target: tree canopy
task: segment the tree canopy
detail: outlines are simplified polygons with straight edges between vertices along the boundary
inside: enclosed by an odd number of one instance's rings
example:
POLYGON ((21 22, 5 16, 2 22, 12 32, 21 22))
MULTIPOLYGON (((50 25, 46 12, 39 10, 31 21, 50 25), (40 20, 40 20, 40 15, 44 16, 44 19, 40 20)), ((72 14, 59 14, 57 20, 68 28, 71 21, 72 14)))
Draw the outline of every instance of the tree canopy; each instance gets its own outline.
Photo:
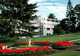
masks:
POLYGON ((80 4, 77 4, 74 9, 76 12, 78 19, 79 21, 80 19, 80 4))
MULTIPOLYGON (((2 33, 6 35, 8 34, 10 35, 13 32, 13 35, 15 33, 16 28, 19 28, 20 29, 21 28, 21 29, 24 29, 29 31, 21 31, 21 30, 19 30, 19 32, 21 34, 21 33, 23 34, 26 33, 25 35, 29 35, 30 34, 30 37, 32 35, 32 32, 34 32, 34 31, 31 31, 32 28, 34 30, 35 27, 31 26, 31 23, 29 21, 33 19, 36 17, 36 15, 34 15, 37 11, 35 8, 37 8, 36 3, 33 4, 30 4, 28 3, 28 0, 0 0, 0 10, 1 10, 1 13, 0 13, 0 23, 1 23, 0 28, 1 30, 0 30, 0 34, 2 34, 2 33), (10 32, 7 32, 7 30, 10 32), (4 31, 2 32, 2 31, 4 31), (12 30, 11 30, 12 29, 12 30), (5 33, 6 33, 6 34, 5 33)), ((11 35, 12 38, 12 35, 11 35)), ((16 36, 14 35, 14 36, 16 36)))
POLYGON ((48 17, 49 18, 56 19, 54 14, 52 13, 50 13, 48 17))

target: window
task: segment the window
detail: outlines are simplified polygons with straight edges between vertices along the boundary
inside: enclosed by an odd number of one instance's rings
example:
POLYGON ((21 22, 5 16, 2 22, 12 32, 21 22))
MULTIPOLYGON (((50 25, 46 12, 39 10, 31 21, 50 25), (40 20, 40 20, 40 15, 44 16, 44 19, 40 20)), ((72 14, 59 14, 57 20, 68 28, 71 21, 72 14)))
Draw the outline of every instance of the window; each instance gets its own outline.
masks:
POLYGON ((55 21, 58 22, 58 20, 55 21))
POLYGON ((50 21, 50 19, 47 19, 47 21, 50 21))
POLYGON ((50 28, 47 28, 47 30, 50 30, 50 28))
POLYGON ((47 35, 51 35, 51 33, 47 33, 47 35))
POLYGON ((54 22, 54 20, 50 20, 53 22, 54 22))
POLYGON ((48 36, 48 33, 47 34, 48 36))

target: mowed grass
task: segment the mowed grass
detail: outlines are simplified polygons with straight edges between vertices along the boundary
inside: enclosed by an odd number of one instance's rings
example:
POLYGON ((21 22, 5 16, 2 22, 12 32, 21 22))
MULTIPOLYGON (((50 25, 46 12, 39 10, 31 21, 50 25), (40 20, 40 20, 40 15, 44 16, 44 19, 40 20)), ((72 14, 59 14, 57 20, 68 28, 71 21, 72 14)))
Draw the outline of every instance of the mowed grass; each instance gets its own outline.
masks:
POLYGON ((73 42, 76 43, 80 44, 80 40, 76 41, 73 42))
POLYGON ((74 52, 69 51, 65 52, 56 54, 50 55, 48 56, 80 56, 80 53, 78 52, 74 52))
POLYGON ((40 37, 30 38, 19 39, 15 42, 10 43, 12 42, 6 43, 0 43, 0 44, 4 44, 13 45, 14 43, 21 42, 28 42, 29 39, 31 39, 31 41, 51 41, 53 43, 59 41, 67 41, 71 40, 80 39, 80 36, 78 35, 75 34, 77 33, 73 34, 70 34, 58 35, 44 36, 40 37))
POLYGON ((78 33, 74 33, 80 35, 80 32, 76 32, 78 33))
MULTIPOLYGON (((67 41, 76 39, 80 39, 80 36, 79 35, 71 34, 66 34, 62 35, 57 35, 47 36, 41 37, 31 38, 31 41, 50 41, 54 43, 54 42, 59 41, 67 41)), ((26 39, 20 39, 15 42, 28 42, 29 38, 24 38, 26 39)))

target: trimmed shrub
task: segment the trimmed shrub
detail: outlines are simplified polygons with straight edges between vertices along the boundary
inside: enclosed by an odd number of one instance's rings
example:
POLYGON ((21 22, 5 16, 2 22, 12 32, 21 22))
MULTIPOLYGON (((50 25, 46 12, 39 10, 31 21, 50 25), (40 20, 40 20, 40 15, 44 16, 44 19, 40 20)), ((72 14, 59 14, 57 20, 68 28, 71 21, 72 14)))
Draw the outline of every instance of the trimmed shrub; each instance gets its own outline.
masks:
POLYGON ((80 48, 75 49, 78 51, 80 51, 80 48))
POLYGON ((9 54, 11 53, 7 54, 0 54, 0 56, 41 56, 53 54, 57 52, 57 50, 50 50, 48 51, 37 52, 31 53, 19 53, 9 54))

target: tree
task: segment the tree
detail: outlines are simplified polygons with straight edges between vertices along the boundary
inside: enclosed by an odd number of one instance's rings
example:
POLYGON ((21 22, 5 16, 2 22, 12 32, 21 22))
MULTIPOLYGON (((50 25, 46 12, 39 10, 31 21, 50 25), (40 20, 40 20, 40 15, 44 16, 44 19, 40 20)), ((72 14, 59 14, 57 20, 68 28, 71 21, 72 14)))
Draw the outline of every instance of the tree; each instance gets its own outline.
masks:
POLYGON ((80 4, 77 4, 74 9, 76 13, 77 19, 78 19, 77 22, 77 26, 76 30, 79 31, 80 31, 80 4))
POLYGON ((68 20, 69 19, 63 19, 60 23, 61 28, 67 32, 65 33, 74 32, 75 32, 75 26, 73 22, 68 20))
POLYGON ((73 9, 72 4, 70 0, 68 0, 67 8, 66 17, 75 24, 76 24, 76 22, 75 11, 73 9))
POLYGON ((77 4, 74 9, 77 15, 78 20, 80 20, 80 4, 77 4))
MULTIPOLYGON (((33 14, 37 12, 38 11, 34 9, 37 8, 36 3, 34 4, 28 4, 28 0, 0 0, 0 6, 1 12, 0 16, 1 16, 0 20, 5 19, 10 20, 9 23, 10 23, 9 25, 8 23, 9 27, 11 23, 11 27, 12 30, 13 28, 15 33, 16 28, 15 30, 16 26, 18 29, 18 27, 29 31, 25 31, 19 30, 20 32, 18 33, 25 35, 23 34, 28 35, 29 32, 30 34, 31 30, 30 32, 30 27, 32 27, 30 22, 28 22, 36 17, 37 16, 33 14), (19 21, 23 22, 21 23, 17 21, 19 21), (21 26, 16 25, 18 24, 21 26)), ((13 31, 9 29, 8 29, 9 31, 13 31)), ((35 30, 33 28, 35 28, 34 26, 32 29, 35 30)), ((33 32, 35 31, 32 31, 32 33, 33 32)), ((8 28, 4 28, 6 29, 8 28)), ((7 31, 7 33, 8 33, 8 32, 7 31)))
POLYGON ((55 33, 59 35, 60 34, 64 34, 66 32, 60 27, 62 26, 58 25, 54 27, 54 33, 55 33))
POLYGON ((60 23, 61 28, 66 31, 68 31, 68 25, 65 19, 63 19, 60 23))
POLYGON ((51 14, 47 17, 49 18, 54 19, 56 19, 54 14, 53 13, 49 13, 51 14))

